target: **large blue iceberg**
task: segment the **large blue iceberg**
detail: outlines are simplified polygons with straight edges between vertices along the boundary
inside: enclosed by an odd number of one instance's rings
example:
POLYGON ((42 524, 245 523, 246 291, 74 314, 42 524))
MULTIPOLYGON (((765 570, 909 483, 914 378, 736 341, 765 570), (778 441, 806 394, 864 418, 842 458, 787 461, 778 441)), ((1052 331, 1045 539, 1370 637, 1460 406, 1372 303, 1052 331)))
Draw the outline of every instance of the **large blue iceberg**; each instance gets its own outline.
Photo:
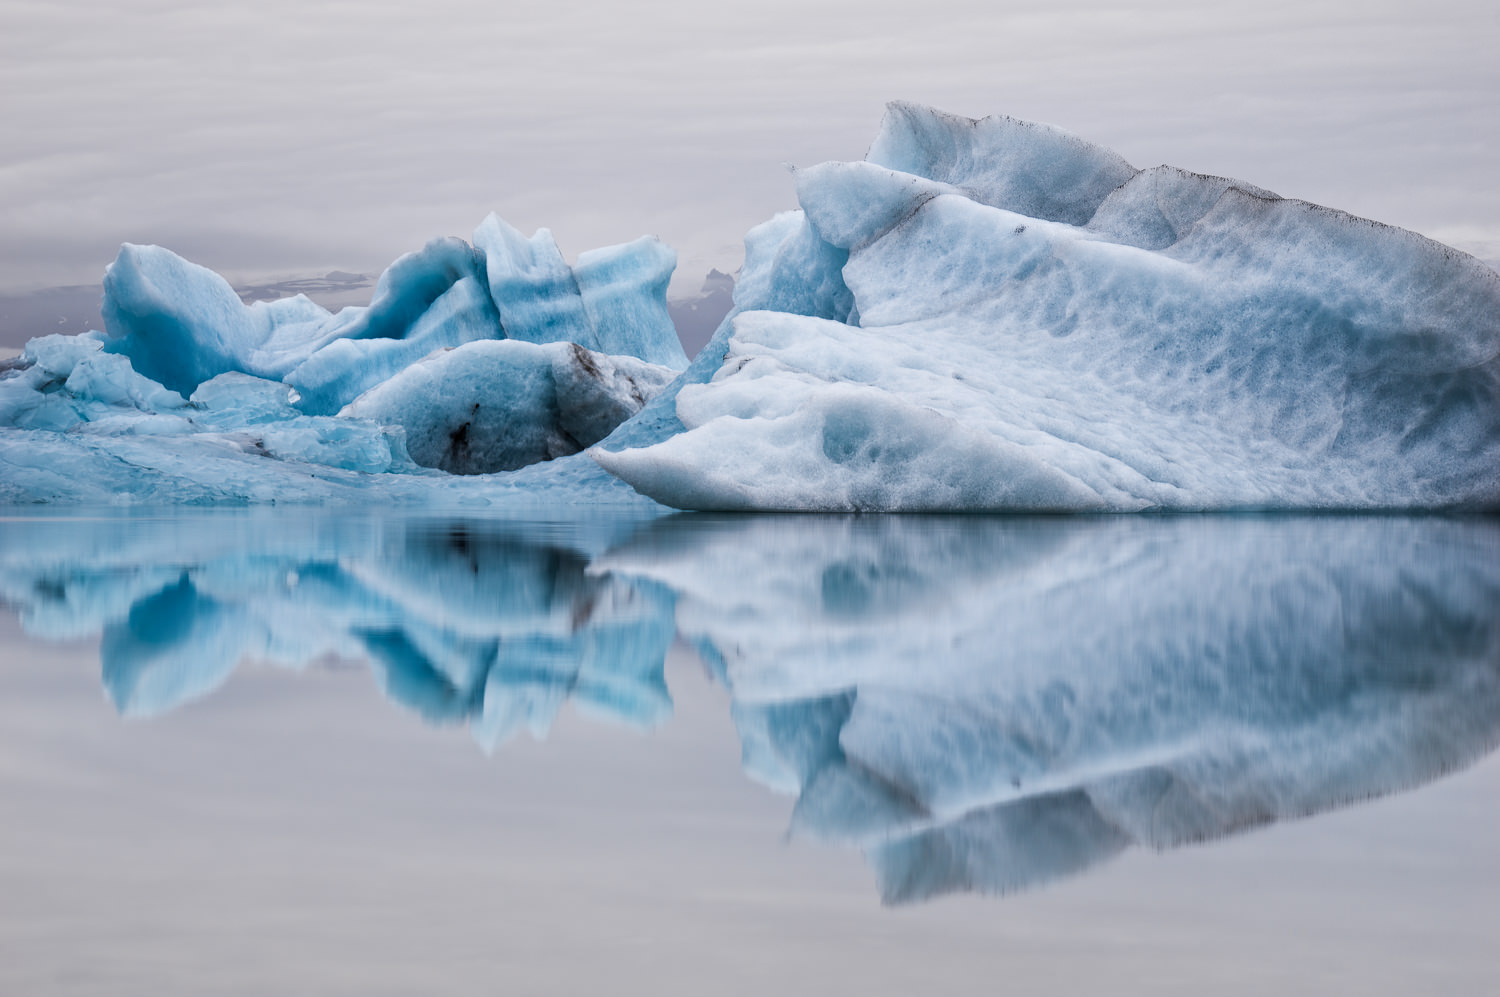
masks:
POLYGON ((529 239, 493 215, 467 240, 442 238, 395 262, 380 279, 370 306, 331 314, 302 297, 244 305, 224 280, 157 247, 125 246, 105 277, 104 332, 31 347, 0 376, 0 501, 352 501, 372 494, 400 502, 619 501, 701 510, 922 511, 1089 511, 1500 508, 1500 275, 1475 259, 1414 234, 1230 180, 1161 167, 1139 171, 1112 152, 1053 128, 1004 118, 973 120, 894 103, 865 162, 823 164, 794 172, 800 206, 750 231, 731 314, 689 367, 664 301, 676 254, 652 238, 584 254, 570 267, 545 229, 529 239), (261 433, 199 419, 203 387, 225 404, 253 395, 261 433))

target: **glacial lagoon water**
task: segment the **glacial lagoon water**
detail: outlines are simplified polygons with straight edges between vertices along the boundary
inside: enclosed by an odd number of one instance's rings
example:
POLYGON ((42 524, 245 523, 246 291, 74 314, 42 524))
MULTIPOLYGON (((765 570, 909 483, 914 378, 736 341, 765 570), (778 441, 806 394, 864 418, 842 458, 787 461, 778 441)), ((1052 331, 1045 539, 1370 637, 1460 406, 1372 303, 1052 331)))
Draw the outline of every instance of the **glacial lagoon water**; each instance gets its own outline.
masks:
POLYGON ((1500 520, 1449 516, 912 517, 643 515, 556 519, 252 509, 55 515, 13 510, 0 532, 0 992, 84 994, 441 993, 924 993, 996 988, 1031 993, 1490 993, 1499 963, 1493 903, 1500 894, 1500 520))

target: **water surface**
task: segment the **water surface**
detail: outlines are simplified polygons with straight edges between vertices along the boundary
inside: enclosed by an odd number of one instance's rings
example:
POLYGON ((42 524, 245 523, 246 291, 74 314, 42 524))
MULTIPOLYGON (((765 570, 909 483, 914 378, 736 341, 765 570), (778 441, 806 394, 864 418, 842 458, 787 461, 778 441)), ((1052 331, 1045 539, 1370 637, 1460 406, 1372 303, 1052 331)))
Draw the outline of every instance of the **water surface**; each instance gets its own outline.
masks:
POLYGON ((69 517, 16 514, 0 523, 0 790, 0 991, 26 993, 411 993, 477 989, 547 993, 943 992, 991 985, 1062 994, 1091 986, 1129 993, 1485 992, 1493 975, 1500 805, 1500 522, 1450 517, 709 517, 523 520, 253 510, 69 517))

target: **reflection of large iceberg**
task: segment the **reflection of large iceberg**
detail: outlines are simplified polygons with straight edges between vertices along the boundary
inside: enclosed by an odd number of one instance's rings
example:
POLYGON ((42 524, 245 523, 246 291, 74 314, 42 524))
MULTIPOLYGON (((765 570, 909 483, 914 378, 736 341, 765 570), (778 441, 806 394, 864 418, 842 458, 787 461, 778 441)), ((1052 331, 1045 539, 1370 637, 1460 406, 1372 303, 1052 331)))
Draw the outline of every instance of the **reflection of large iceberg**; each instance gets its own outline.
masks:
POLYGON ((796 172, 800 210, 751 231, 732 316, 675 391, 593 453, 606 468, 662 503, 692 510, 1092 510, 1496 507, 1500 498, 1500 276, 1476 260, 1416 235, 1235 182, 1164 167, 1138 171, 1115 154, 1054 129, 1003 118, 974 121, 894 104, 865 162, 825 164, 796 172))
POLYGON ((732 692, 748 772, 771 786, 798 794, 796 828, 865 848, 888 900, 909 900, 955 890, 1007 891, 1083 869, 1134 843, 1163 849, 1413 786, 1473 760, 1500 740, 1500 525, 1437 519, 1274 519, 942 520, 863 518, 841 520, 760 519, 669 522, 603 557, 595 569, 654 580, 676 591, 678 628, 718 663, 732 692))
POLYGON ((14 520, 0 524, 0 595, 31 634, 63 639, 100 633, 105 687, 122 712, 149 716, 214 690, 244 658, 297 667, 321 660, 368 659, 385 693, 431 723, 467 723, 487 747, 524 728, 543 735, 564 701, 642 728, 670 714, 662 660, 676 634, 693 642, 730 693, 748 775, 796 797, 795 829, 863 848, 891 902, 959 890, 1008 891, 1081 870, 1135 843, 1162 849, 1419 785, 1492 749, 1500 735, 1500 522, 1436 518, 1167 518, 1053 519, 753 517, 535 522, 239 514, 152 520, 14 520))

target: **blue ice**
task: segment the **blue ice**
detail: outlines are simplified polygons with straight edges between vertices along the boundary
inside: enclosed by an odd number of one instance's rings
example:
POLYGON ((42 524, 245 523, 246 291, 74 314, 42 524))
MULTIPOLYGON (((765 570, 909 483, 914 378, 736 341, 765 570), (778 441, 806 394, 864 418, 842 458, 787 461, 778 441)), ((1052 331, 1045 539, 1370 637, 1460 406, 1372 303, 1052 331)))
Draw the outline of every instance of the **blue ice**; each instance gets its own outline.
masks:
POLYGON ((652 505, 579 454, 631 417, 687 364, 664 304, 675 253, 651 238, 582 255, 578 268, 568 267, 545 229, 528 241, 493 215, 476 232, 476 244, 444 237, 398 259, 381 275, 369 306, 345 308, 335 316, 303 297, 244 305, 224 278, 158 247, 125 245, 105 275, 104 332, 38 338, 0 372, 0 501, 170 504, 363 501, 372 494, 393 503, 551 503, 562 494, 575 501, 652 505), (550 466, 483 482, 462 482, 452 476, 511 472, 545 460, 550 466))

